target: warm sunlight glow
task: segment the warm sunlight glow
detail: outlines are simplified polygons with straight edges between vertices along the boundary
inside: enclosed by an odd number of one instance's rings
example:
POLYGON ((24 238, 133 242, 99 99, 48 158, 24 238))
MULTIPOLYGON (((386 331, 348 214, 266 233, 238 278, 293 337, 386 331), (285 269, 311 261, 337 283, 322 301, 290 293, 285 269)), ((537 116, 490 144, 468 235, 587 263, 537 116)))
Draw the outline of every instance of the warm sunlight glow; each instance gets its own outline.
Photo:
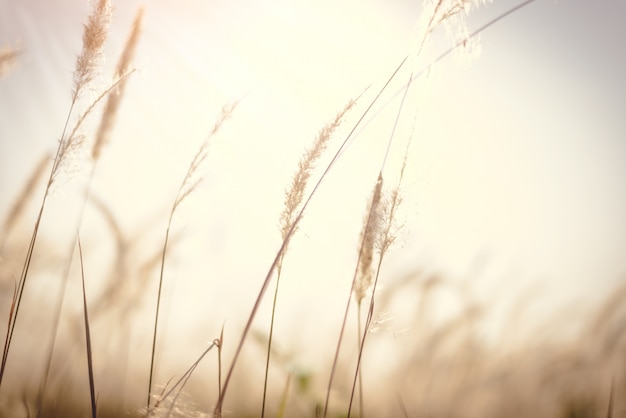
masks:
MULTIPOLYGON (((26 417, 35 410, 48 354, 53 352, 46 405, 64 386, 55 379, 66 374, 79 383, 79 410, 59 404, 59 413, 89 414, 80 262, 77 249, 68 265, 76 230, 80 231, 94 358, 95 381, 103 399, 100 412, 110 407, 112 394, 124 393, 118 407, 136 412, 145 405, 160 268, 168 219, 175 203, 165 256, 153 388, 178 379, 224 327, 223 368, 224 379, 264 279, 282 243, 279 219, 286 207, 285 197, 307 149, 350 100, 357 101, 337 124, 302 193, 305 199, 354 127, 359 124, 313 197, 287 249, 282 265, 270 367, 267 414, 277 416, 281 395, 288 397, 285 416, 313 416, 328 395, 331 417, 346 414, 357 355, 357 304, 353 297, 335 376, 331 369, 374 186, 382 169, 384 205, 402 176, 394 242, 383 259, 374 312, 362 359, 363 400, 369 416, 401 416, 405 401, 410 416, 432 410, 434 416, 446 416, 447 398, 465 390, 464 371, 455 369, 451 384, 436 373, 448 350, 459 350, 491 359, 486 347, 504 355, 515 347, 533 346, 537 328, 562 339, 589 327, 588 318, 624 280, 626 269, 626 128, 623 122, 626 61, 615 45, 626 37, 619 2, 532 2, 470 40, 461 38, 506 12, 510 2, 448 1, 409 2, 404 0, 294 1, 113 1, 108 35, 91 84, 86 82, 69 119, 70 128, 111 83, 139 7, 145 9, 129 75, 121 87, 110 90, 121 99, 108 136, 94 165, 91 148, 108 95, 87 116, 48 194, 44 191, 76 87, 75 63, 83 45, 83 27, 94 5, 106 2, 24 0, 0 2, 0 290, 0 323, 5 325, 44 193, 46 201, 4 377, 0 381, 0 412, 26 417), (209 144, 188 186, 189 195, 176 194, 202 142, 209 144), (22 203, 17 206, 38 163, 43 173, 22 203), (409 57, 370 110, 366 110, 399 64, 409 57), (471 3, 471 14, 445 15, 445 11, 471 3), (463 46, 430 68, 434 59, 456 43, 463 46), (58 329, 52 321, 61 294, 65 294, 58 329), (550 326, 575 307, 568 326, 550 326), (209 134, 228 105, 232 107, 214 135, 209 134), (70 266, 66 291, 59 293, 66 266, 70 266), (49 350, 52 332, 58 330, 59 347, 49 350), (71 357, 81 364, 66 367, 71 357)), ((235 415, 261 414, 265 360, 275 285, 275 272, 244 347, 223 407, 235 415)), ((203 415, 178 410, 179 416, 209 416, 218 402, 217 354, 210 351, 185 390, 203 415)), ((464 403, 468 416, 495 416, 500 404, 486 395, 464 403)), ((364 292, 361 320, 366 316, 372 288, 364 292)), ((556 417, 560 407, 550 404, 540 414, 556 417)), ((603 381, 599 395, 607 395, 610 381, 603 381)), ((389 215, 374 205, 379 220, 389 215)))

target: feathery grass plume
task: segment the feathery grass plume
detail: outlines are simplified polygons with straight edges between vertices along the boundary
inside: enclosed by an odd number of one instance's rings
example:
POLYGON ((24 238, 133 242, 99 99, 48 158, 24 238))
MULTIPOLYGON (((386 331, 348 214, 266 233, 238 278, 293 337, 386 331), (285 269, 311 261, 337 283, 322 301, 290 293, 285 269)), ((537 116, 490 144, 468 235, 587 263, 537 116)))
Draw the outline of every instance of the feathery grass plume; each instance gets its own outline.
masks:
POLYGON ((0 79, 8 75, 11 71, 17 64, 17 58, 21 51, 20 47, 13 47, 9 45, 4 45, 0 50, 0 79))
POLYGON ((353 107, 360 96, 355 99, 351 99, 340 112, 337 113, 334 119, 320 130, 312 146, 305 151, 298 164, 298 169, 292 179, 291 185, 289 189, 285 194, 284 208, 280 218, 280 229, 282 238, 286 239, 288 233, 292 226, 303 199, 305 190, 309 179, 317 161, 326 149, 329 141, 335 131, 340 125, 345 115, 353 107))
MULTIPOLYGON (((363 228, 361 232, 360 242, 362 242, 358 266, 357 278, 354 291, 354 296, 357 303, 357 341, 359 353, 362 353, 361 334, 362 325, 361 314, 361 306, 368 290, 372 287, 373 277, 373 263, 375 248, 380 239, 382 223, 382 206, 381 202, 382 190, 374 189, 374 194, 368 205, 363 222, 363 228)), ((359 384, 360 415, 364 417, 362 372, 360 370, 360 362, 358 362, 355 374, 355 378, 358 374, 359 384)), ((348 411, 348 418, 350 415, 352 397, 348 411)), ((382 181, 382 175, 378 178, 382 181)))
POLYGON ((68 136, 60 139, 58 152, 53 164, 49 186, 52 186, 60 173, 68 166, 70 162, 80 151, 86 139, 85 135, 81 131, 82 126, 98 104, 112 93, 120 84, 124 83, 126 79, 134 70, 131 70, 113 83, 99 94, 81 114, 68 136))
POLYGON ((359 249, 358 267, 354 290, 354 295, 355 299, 359 305, 365 297, 367 292, 372 285, 373 277, 373 262, 376 243, 379 242, 379 234, 381 230, 381 211, 382 207, 381 202, 382 191, 379 186, 382 182, 382 173, 379 177, 370 200, 367 207, 363 221, 363 228, 361 232, 360 239, 361 245, 359 249))
POLYGON ((108 0, 100 0, 89 17, 88 22, 84 27, 83 38, 83 47, 77 59, 74 74, 74 84, 70 106, 56 153, 48 182, 33 229, 19 282, 18 281, 17 299, 15 303, 15 312, 7 332, 0 369, 0 387, 2 383, 14 331, 25 286, 41 221, 50 189, 61 161, 67 158, 67 151, 71 146, 65 137, 70 118, 73 113, 74 107, 81 92, 94 77, 98 60, 107 35, 107 27, 110 17, 110 4, 108 0))
MULTIPOLYGON (((395 211, 400 202, 399 188, 402 180, 412 136, 411 134, 406 147, 398 183, 392 194, 391 206, 388 200, 383 202, 382 189, 377 196, 373 196, 370 206, 376 204, 376 208, 373 214, 373 225, 368 225, 370 219, 364 220, 364 228, 361 234, 361 240, 364 246, 359 265, 357 283, 354 295, 357 303, 357 340, 358 354, 357 361, 347 414, 348 418, 351 413, 353 400, 358 378, 360 413, 364 417, 363 379, 361 369, 361 360, 366 336, 370 327, 374 309, 374 301, 377 283, 385 253, 395 238, 391 233, 391 226, 395 224, 395 211), (370 305, 365 326, 362 328, 361 309, 362 302, 371 287, 370 305), (373 261, 375 249, 379 255, 375 276, 373 281, 373 261), (383 245, 386 247, 384 251, 380 251, 383 245)), ((394 139, 396 130, 412 80, 414 74, 411 74, 403 95, 387 144, 386 150, 380 166, 379 179, 382 180, 382 173, 386 164, 394 139)))
POLYGON ((84 26, 83 37, 83 47, 81 52, 77 58, 74 74, 74 84, 72 96, 72 101, 75 102, 84 88, 92 81, 96 73, 108 32, 108 26, 111 16, 111 6, 109 0, 99 0, 84 26))
MULTIPOLYGON (((383 222, 381 233, 378 236, 378 240, 376 244, 376 248, 379 254, 379 262, 381 263, 390 248, 396 240, 399 232, 402 228, 402 225, 398 225, 396 213, 403 200, 400 192, 409 154, 415 131, 416 123, 415 117, 405 149, 397 183, 388 196, 384 198, 381 210, 381 218, 383 222)), ((413 79, 413 75, 411 75, 407 84, 397 117, 399 118, 403 105, 405 99, 413 79)), ((378 269, 380 269, 380 263, 378 269)))
POLYGON ((372 252, 369 256, 370 262, 364 262, 362 268, 359 269, 359 284, 354 292, 357 303, 357 335, 358 351, 357 364, 350 399, 347 416, 350 417, 353 399, 358 377, 360 412, 360 416, 364 417, 363 392, 363 384, 361 366, 361 362, 366 338, 370 330, 373 318, 375 294, 383 260, 387 252, 396 240, 398 231, 403 227, 397 225, 396 212, 402 201, 400 189, 406 166, 411 139, 407 144, 398 182, 391 192, 389 197, 381 198, 380 208, 377 213, 379 222, 376 226, 380 229, 375 233, 372 252), (364 327, 362 327, 361 306, 366 293, 371 288, 370 302, 364 327), (374 274, 372 264, 374 248, 378 254, 378 262, 374 274), (372 284, 372 273, 375 277, 372 284))
POLYGON ((421 16, 421 20, 418 25, 418 46, 416 50, 418 56, 432 32, 442 23, 445 27, 448 35, 455 39, 456 44, 460 38, 463 41, 469 41, 470 37, 463 16, 468 14, 473 7, 490 2, 492 0, 429 0, 424 2, 424 7, 421 16))
MULTIPOLYGON (((90 197, 90 187, 101 150, 106 141, 122 96, 121 91, 126 83, 127 79, 135 70, 128 71, 128 67, 137 43, 142 12, 141 8, 135 20, 130 35, 118 64, 116 74, 116 80, 93 101, 79 117, 68 137, 62 138, 59 151, 52 169, 51 184, 55 181, 57 176, 81 147, 84 141, 85 137, 80 130, 86 119, 93 111, 96 105, 106 97, 107 102, 91 153, 93 162, 84 194, 83 205, 80 211, 77 226, 79 232, 81 226, 85 205, 90 197)), ((110 7, 101 2, 96 7, 85 28, 85 33, 83 37, 86 41, 81 54, 77 60, 77 69, 74 74, 82 73, 82 81, 91 80, 95 74, 94 69, 103 46, 98 44, 101 40, 110 16, 110 7), (91 63, 93 67, 90 76, 88 71, 79 71, 81 66, 84 62, 91 63)), ((45 371, 40 390, 39 400, 43 401, 57 338, 58 326, 63 305, 68 278, 78 237, 78 231, 68 253, 70 255, 65 266, 53 316, 52 336, 49 345, 45 371)), ((75 84, 75 92, 83 88, 75 84)))
POLYGON ((83 255, 82 247, 80 237, 78 237, 79 258, 80 262, 82 284, 83 298, 84 323, 85 329, 86 346, 90 389, 91 404, 92 418, 96 418, 97 414, 95 388, 94 376, 93 369, 92 348, 90 328, 88 313, 86 294, 83 255))
POLYGON ((99 127, 96 134, 94 144, 92 150, 92 160, 98 160, 103 147, 109 140, 110 133, 113 127, 120 103, 125 90, 127 75, 129 72, 129 68, 134 55, 141 31, 144 11, 143 7, 140 7, 134 19, 131 31, 118 62, 115 76, 122 81, 118 84, 116 89, 109 94, 108 98, 99 127))
MULTIPOLYGON (((348 111, 352 109, 361 95, 355 99, 351 99, 340 112, 336 114, 335 118, 321 129, 311 147, 307 149, 298 164, 298 169, 292 179, 290 188, 285 193, 284 208, 280 216, 279 227, 282 239, 287 240, 301 206, 305 191, 310 177, 318 160, 326 149, 329 141, 334 133, 339 127, 348 111)), ((265 415, 267 389, 275 316, 282 267, 287 248, 288 242, 281 256, 277 266, 277 278, 272 307, 266 359, 261 417, 265 415)), ((297 231, 297 224, 292 234, 297 231)))
MULTIPOLYGON (((386 193, 383 202, 381 209, 381 218, 384 222, 381 233, 378 235, 378 239, 376 245, 376 249, 380 257, 383 258, 396 241, 399 233, 403 227, 401 224, 398 224, 396 213, 403 201, 400 189, 400 180, 396 186, 390 192, 386 193)), ((405 160, 402 171, 404 171, 405 160)))
POLYGON ((96 75, 98 65, 101 60, 102 52, 108 33, 108 26, 111 16, 111 6, 109 0, 98 0, 87 20, 83 32, 83 45, 80 53, 77 57, 73 76, 74 80, 70 107, 54 161, 49 183, 49 187, 53 183, 60 169, 75 151, 80 148, 84 139, 83 135, 78 135, 79 130, 88 115, 93 111, 94 107, 116 87, 121 81, 120 79, 99 95, 80 116, 70 135, 66 138, 66 130, 75 105, 83 90, 89 85, 96 75))
POLYGON ((217 133, 222 125, 232 114, 239 103, 239 99, 235 102, 225 105, 218 116, 211 131, 196 153, 182 182, 175 200, 170 211, 161 257, 159 280, 156 305, 153 336, 148 387, 147 404, 147 411, 150 411, 151 395, 152 386, 154 371, 157 335, 163 279, 164 275, 165 261, 169 240, 171 226, 174 214, 177 208, 196 187, 200 183, 201 179, 198 175, 198 171, 208 154, 209 139, 217 133))
MULTIPOLYGON (((364 229, 361 237, 356 265, 348 298, 344 314, 330 374, 325 400, 323 416, 327 416, 331 390, 337 365, 340 350, 347 321, 350 306, 353 295, 355 294, 360 274, 367 271, 371 266, 376 239, 376 235, 379 225, 378 213, 379 213, 383 183, 382 173, 380 171, 372 193, 372 197, 366 213, 364 224, 364 229)), ((365 280, 368 280, 366 275, 365 280)))

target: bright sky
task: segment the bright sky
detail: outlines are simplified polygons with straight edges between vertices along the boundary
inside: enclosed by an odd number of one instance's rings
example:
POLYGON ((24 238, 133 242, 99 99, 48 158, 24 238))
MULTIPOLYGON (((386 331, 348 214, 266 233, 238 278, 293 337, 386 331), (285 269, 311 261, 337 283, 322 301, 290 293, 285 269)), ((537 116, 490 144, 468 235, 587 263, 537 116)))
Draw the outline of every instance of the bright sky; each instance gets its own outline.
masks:
MULTIPOLYGON (((393 269, 416 264, 461 278, 481 259, 485 262, 477 289, 514 293, 538 281, 550 297, 579 298, 609 290, 626 273, 626 118, 626 60, 621 46, 626 39, 626 3, 618 0, 537 0, 480 35, 482 53, 469 64, 452 55, 415 82, 407 101, 386 175, 393 181, 411 126, 416 123, 406 182, 403 243, 393 253, 393 269)), ((280 240, 277 228, 283 195, 300 155, 318 131, 347 101, 371 86, 344 127, 350 127, 401 59, 415 47, 418 1, 199 1, 173 2, 158 0, 147 3, 145 23, 135 62, 140 71, 131 78, 112 141, 99 164, 94 187, 131 235, 152 219, 166 214, 194 152, 206 135, 222 105, 246 95, 239 108, 211 144, 205 183, 185 204, 174 226, 182 232, 180 250, 173 253, 170 274, 177 279, 171 310, 179 303, 206 314, 206 304, 216 304, 218 329, 223 319, 245 316, 280 240), (196 290, 210 279, 210 295, 196 290)), ((5 213, 41 154, 54 148, 68 110, 74 60, 81 47, 80 35, 87 9, 83 1, 0 0, 0 44, 19 42, 23 49, 17 68, 0 83, 0 215, 5 213)), ((421 70, 428 58, 445 50, 450 42, 439 29, 428 49, 401 73, 379 105, 388 103, 355 139, 312 204, 285 270, 299 279, 283 283, 296 307, 307 292, 313 300, 343 302, 367 194, 373 185, 401 95, 393 96, 408 79, 408 70, 421 70)), ((126 38, 138 1, 116 3, 104 74, 108 77, 126 38)), ((467 19, 470 32, 516 3, 511 1, 495 1, 467 19)), ((296 325, 307 313, 296 313, 285 321, 296 325)), ((338 323, 332 308, 330 323, 338 323)))

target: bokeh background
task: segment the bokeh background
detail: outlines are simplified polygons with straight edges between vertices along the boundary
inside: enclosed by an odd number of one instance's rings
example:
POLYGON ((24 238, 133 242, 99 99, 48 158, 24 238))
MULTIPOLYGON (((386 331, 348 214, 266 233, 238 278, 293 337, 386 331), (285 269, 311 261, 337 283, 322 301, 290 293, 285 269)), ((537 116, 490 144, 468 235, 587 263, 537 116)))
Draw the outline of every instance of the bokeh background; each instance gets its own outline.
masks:
MULTIPOLYGON (((333 151, 404 56, 413 55, 357 133, 314 200, 285 263, 276 342, 303 369, 325 368, 332 354, 356 256, 356 245, 369 192, 374 185, 410 71, 420 74, 409 89, 384 175, 392 182, 396 179, 407 142, 412 137, 403 189, 402 233, 385 266, 381 295, 402 291, 402 278, 417 271, 445 277, 457 291, 444 292, 435 304, 438 315, 453 315, 468 297, 490 308, 481 335, 488 339, 510 334, 507 313, 522 300, 525 307, 518 334, 567 312, 576 312, 567 328, 624 282, 626 237, 626 81, 624 3, 616 0, 535 1, 481 33, 476 51, 454 53, 423 73, 430 61, 459 40, 440 27, 420 55, 416 56, 421 4, 407 1, 240 1, 116 2, 101 73, 92 94, 108 84, 138 8, 145 7, 143 28, 127 89, 112 136, 90 184, 95 203, 87 203, 81 229, 87 255, 85 266, 94 301, 128 306, 133 315, 126 336, 137 344, 137 358, 146 359, 157 274, 152 269, 142 281, 133 267, 111 287, 110 277, 122 253, 129 264, 138 266, 158 253, 164 235, 167 215, 193 155, 210 130, 223 105, 241 99, 240 104, 211 143, 203 181, 173 219, 176 241, 166 263, 164 338, 159 347, 164 368, 160 380, 187 364, 225 326, 233 346, 281 240, 277 225, 285 192, 303 151, 335 113, 369 86, 330 147, 333 151), (104 215, 113 217, 123 236, 116 236, 104 215)), ((5 217, 41 156, 54 151, 69 109, 74 64, 89 6, 85 1, 0 0, 0 44, 20 47, 17 65, 0 82, 0 214, 5 217)), ((56 188, 43 222, 39 275, 25 292, 25 316, 40 324, 34 306, 45 307, 57 285, 55 278, 82 206, 80 179, 88 171, 79 157, 73 171, 56 188)), ((35 215, 34 203, 6 239, 3 271, 4 311, 35 215)), ((392 340, 411 331, 412 298, 384 307, 385 338, 392 340)), ((514 6, 514 1, 497 1, 476 9, 464 20, 470 32, 514 6)), ((255 326, 259 340, 265 336, 270 307, 266 300, 255 326)), ((78 311, 80 299, 69 296, 68 312, 78 311)), ((131 358, 129 367, 141 375, 147 368, 131 358)), ((249 357, 258 356, 260 368, 262 349, 254 345, 249 357)), ((386 370, 385 361, 372 361, 374 369, 386 370)), ((115 334, 105 319, 100 332, 115 334)))

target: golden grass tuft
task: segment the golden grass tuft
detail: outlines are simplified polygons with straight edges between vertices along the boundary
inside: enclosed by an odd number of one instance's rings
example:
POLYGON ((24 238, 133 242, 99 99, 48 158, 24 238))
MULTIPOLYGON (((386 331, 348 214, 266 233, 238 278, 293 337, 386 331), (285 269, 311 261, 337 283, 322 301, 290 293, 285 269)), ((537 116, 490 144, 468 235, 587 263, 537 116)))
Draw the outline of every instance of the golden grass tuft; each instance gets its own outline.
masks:
POLYGON ((83 90, 95 77, 101 58, 102 50, 108 34, 108 26, 111 16, 111 5, 109 0, 99 0, 84 26, 83 37, 83 47, 77 58, 74 73, 74 84, 72 98, 73 102, 75 102, 83 90))
POLYGON ((125 89, 126 83, 130 68, 140 36, 143 19, 144 10, 142 6, 136 14, 130 33, 118 62, 115 76, 120 81, 115 88, 108 96, 107 102, 97 131, 92 149, 92 160, 98 160, 104 145, 108 142, 125 89))
POLYGON ((378 177, 372 193, 371 199, 366 210, 360 240, 357 276, 354 289, 354 295, 356 300, 359 305, 372 285, 373 281, 373 263, 376 243, 380 241, 381 223, 382 218, 381 209, 381 202, 383 182, 382 172, 378 177))
POLYGON ((317 161, 326 149, 329 141, 334 133, 340 125, 346 114, 352 109, 357 100, 350 100, 341 111, 336 114, 335 118, 321 129, 311 147, 305 151, 298 164, 298 169, 291 181, 291 185, 285 195, 284 208, 281 214, 279 225, 281 234, 283 241, 287 236, 293 225, 298 211, 301 206, 308 181, 315 166, 317 161))

